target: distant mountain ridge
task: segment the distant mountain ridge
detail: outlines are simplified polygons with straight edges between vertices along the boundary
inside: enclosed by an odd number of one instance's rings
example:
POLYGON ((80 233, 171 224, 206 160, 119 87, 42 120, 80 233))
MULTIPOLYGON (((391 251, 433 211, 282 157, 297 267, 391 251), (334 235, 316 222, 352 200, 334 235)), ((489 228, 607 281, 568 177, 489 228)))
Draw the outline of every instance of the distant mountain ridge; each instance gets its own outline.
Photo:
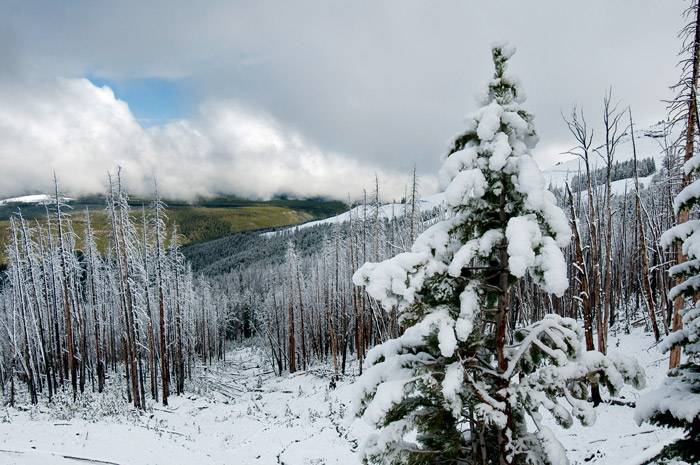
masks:
MULTIPOLYGON (((287 230, 342 223, 352 218, 374 217, 374 205, 358 205, 349 210, 343 202, 318 199, 300 200, 281 198, 265 201, 250 200, 224 195, 215 197, 197 200, 191 203, 174 200, 166 200, 170 221, 177 224, 187 243, 207 241, 237 232, 281 228, 287 227, 287 230)), ((0 200, 0 245, 7 242, 9 218, 19 207, 26 219, 43 218, 48 204, 54 203, 51 195, 37 194, 0 200)), ((652 160, 657 170, 662 166, 665 155, 664 147, 665 125, 662 121, 648 128, 635 130, 635 142, 638 161, 652 160)), ((576 176, 585 172, 580 158, 572 158, 542 171, 548 185, 553 188, 563 188, 566 182, 571 183, 576 176)), ((96 218, 98 226, 105 207, 104 199, 101 195, 75 198, 63 198, 72 208, 72 215, 77 224, 84 221, 84 211, 87 206, 96 218)), ((631 134, 627 132, 622 137, 615 153, 615 161, 622 163, 633 159, 631 134)), ((403 216, 411 206, 406 203, 390 203, 379 206, 379 217, 386 219, 403 216)), ((425 212, 444 207, 444 195, 440 192, 417 201, 417 210, 425 212)), ((632 175, 613 182, 613 191, 618 194, 633 190, 632 175)), ((595 152, 604 153, 604 147, 597 147, 591 154, 591 170, 602 169, 606 166, 601 156, 595 152)), ((129 202, 133 208, 147 207, 151 200, 134 197, 129 202)), ((647 186, 653 177, 653 173, 640 177, 640 185, 647 186)), ((674 139, 675 135, 669 135, 668 144, 674 139)))
MULTIPOLYGON (((275 199, 267 201, 248 200, 230 196, 219 196, 206 199, 200 199, 192 204, 180 201, 165 200, 169 228, 176 224, 186 243, 205 241, 238 232, 283 227, 321 219, 339 214, 347 209, 344 203, 338 201, 316 200, 275 199)), ((4 249, 11 239, 9 218, 20 210, 25 219, 32 221, 45 219, 47 209, 52 212, 54 200, 50 195, 39 194, 0 200, 0 263, 4 263, 4 249)), ((69 207, 65 211, 72 219, 75 232, 81 239, 86 217, 86 208, 90 211, 91 222, 98 238, 98 247, 107 247, 108 239, 102 232, 108 229, 105 199, 101 195, 73 198, 63 198, 69 207)), ((149 208, 152 199, 133 197, 128 200, 134 214, 140 216, 141 207, 149 208)))

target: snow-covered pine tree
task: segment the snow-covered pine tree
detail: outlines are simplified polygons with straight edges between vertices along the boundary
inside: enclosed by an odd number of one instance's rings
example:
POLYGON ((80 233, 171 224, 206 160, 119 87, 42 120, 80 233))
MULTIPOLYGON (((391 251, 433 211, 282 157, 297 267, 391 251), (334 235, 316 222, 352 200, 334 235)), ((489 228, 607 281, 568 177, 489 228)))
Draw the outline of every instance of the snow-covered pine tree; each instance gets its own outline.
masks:
POLYGON ((530 152, 537 140, 530 114, 520 107, 525 98, 518 79, 506 71, 507 62, 516 50, 505 43, 491 47, 496 73, 476 98, 482 107, 466 117, 466 130, 456 137, 441 171, 447 201, 453 216, 431 227, 418 237, 411 251, 379 263, 366 263, 354 276, 354 283, 362 286, 388 310, 398 307, 402 324, 407 328, 403 335, 376 347, 367 354, 368 369, 358 381, 359 413, 379 430, 364 442, 363 457, 366 462, 421 464, 425 463, 552 464, 568 463, 563 449, 550 430, 540 422, 539 406, 549 410, 560 424, 571 425, 573 415, 586 424, 594 422, 594 411, 586 399, 590 382, 604 383, 614 393, 625 381, 643 384, 643 373, 639 365, 629 359, 582 351, 583 331, 574 320, 552 315, 516 331, 512 341, 509 337, 509 287, 528 272, 544 291, 561 295, 568 286, 565 263, 560 248, 568 244, 571 234, 567 219, 545 187, 544 179, 530 152), (533 419, 534 431, 527 431, 526 415, 533 419), (564 398, 570 409, 559 403, 564 398))

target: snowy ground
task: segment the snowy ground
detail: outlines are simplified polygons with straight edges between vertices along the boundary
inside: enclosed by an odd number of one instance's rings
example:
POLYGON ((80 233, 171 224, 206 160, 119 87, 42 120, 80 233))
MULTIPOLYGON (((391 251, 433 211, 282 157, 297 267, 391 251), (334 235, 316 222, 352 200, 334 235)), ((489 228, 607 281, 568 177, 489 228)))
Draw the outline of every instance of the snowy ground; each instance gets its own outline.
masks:
MULTIPOLYGON (((77 463, 118 464, 286 464, 290 465, 359 464, 357 445, 371 429, 364 422, 353 417, 347 404, 353 378, 349 376, 340 381, 336 389, 329 389, 329 371, 320 367, 294 376, 275 377, 258 354, 248 348, 242 348, 230 354, 226 363, 202 370, 189 386, 190 393, 185 396, 171 396, 169 408, 154 404, 143 414, 127 406, 119 396, 86 394, 75 404, 69 401, 34 407, 0 408, 0 464, 73 464, 77 463)), ((648 425, 637 426, 632 419, 632 408, 622 405, 600 405, 596 425, 587 429, 577 424, 569 430, 554 429, 567 449, 572 464, 642 465, 652 452, 669 440, 680 436, 680 431, 667 431, 648 425)), ((668 359, 653 346, 653 337, 637 329, 629 336, 611 336, 610 348, 636 357, 647 370, 649 388, 657 386, 664 375, 668 359)), ((618 400, 632 403, 640 393, 627 387, 618 400)))
POLYGON ((354 422, 344 402, 350 382, 348 378, 339 382, 336 390, 329 389, 329 377, 312 371, 294 376, 275 377, 266 366, 259 365, 260 357, 248 348, 230 354, 227 362, 201 372, 188 388, 193 391, 184 396, 170 396, 168 408, 155 403, 146 413, 140 414, 113 396, 85 395, 75 407, 64 408, 41 406, 34 408, 0 409, 0 464, 57 464, 83 462, 126 464, 348 464, 357 463, 357 437, 366 434, 368 428, 361 422, 354 422))
MULTIPOLYGON (((642 465, 659 452, 663 445, 682 436, 681 430, 667 430, 648 424, 637 426, 633 418, 633 408, 605 402, 596 409, 597 415, 596 423, 589 428, 576 423, 568 431, 558 426, 552 426, 555 433, 567 450, 567 454, 572 464, 595 464, 642 465)), ((661 353, 656 347, 653 336, 650 332, 645 332, 640 328, 635 328, 630 335, 611 333, 609 339, 609 352, 616 351, 636 358, 646 371, 646 389, 637 390, 627 385, 614 400, 623 403, 635 402, 641 394, 659 386, 666 374, 668 366, 668 356, 661 353)))

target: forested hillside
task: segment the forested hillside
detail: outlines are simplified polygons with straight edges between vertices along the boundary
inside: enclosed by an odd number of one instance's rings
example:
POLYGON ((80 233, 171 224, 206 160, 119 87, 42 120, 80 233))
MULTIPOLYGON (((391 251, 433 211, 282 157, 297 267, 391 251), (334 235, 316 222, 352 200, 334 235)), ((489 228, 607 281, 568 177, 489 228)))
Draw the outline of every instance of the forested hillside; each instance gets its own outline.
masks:
MULTIPOLYGON (((171 227, 177 223, 183 244, 205 241, 218 237, 242 231, 266 229, 297 224, 329 217, 343 212, 347 207, 342 202, 319 199, 300 200, 280 199, 265 201, 247 200, 229 196, 220 196, 209 198, 202 198, 192 202, 187 202, 164 199, 169 211, 167 226, 171 227)), ((106 209, 107 199, 99 194, 72 199, 63 198, 69 210, 79 242, 83 236, 86 223, 86 210, 90 210, 90 219, 98 249, 102 251, 106 248, 108 237, 106 233, 109 221, 106 209)), ((11 241, 9 220, 19 210, 27 221, 45 220, 53 196, 28 196, 0 201, 0 267, 6 266, 8 260, 4 254, 5 246, 11 241)), ((132 210, 150 205, 151 199, 131 197, 128 201, 132 210)))

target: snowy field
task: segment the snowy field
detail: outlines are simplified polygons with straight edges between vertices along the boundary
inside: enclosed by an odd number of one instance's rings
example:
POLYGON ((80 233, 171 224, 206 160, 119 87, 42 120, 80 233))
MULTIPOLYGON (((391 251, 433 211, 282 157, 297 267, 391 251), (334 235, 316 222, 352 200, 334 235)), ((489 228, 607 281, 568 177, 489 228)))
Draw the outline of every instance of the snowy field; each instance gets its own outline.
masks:
MULTIPOLYGON (((69 395, 50 406, 43 399, 37 407, 20 403, 16 408, 4 407, 0 410, 0 464, 196 464, 285 464, 290 465, 359 464, 358 445, 371 428, 360 419, 353 418, 350 402, 353 376, 343 378, 335 389, 329 388, 330 370, 326 367, 312 367, 306 373, 275 377, 261 355, 250 348, 241 348, 230 353, 226 362, 205 369, 200 367, 185 396, 171 396, 168 408, 155 403, 140 414, 116 394, 84 394, 75 405, 69 395)), ((570 430, 554 429, 566 448, 572 464, 642 465, 663 444, 680 436, 681 431, 660 429, 647 424, 635 425, 632 407, 606 403, 598 408, 598 419, 593 427, 573 426, 570 430)), ((632 334, 619 338, 611 334, 609 348, 637 357, 647 372, 647 389, 656 387, 665 375, 668 359, 654 347, 652 336, 636 328, 632 334)), ((616 404, 632 403, 642 393, 626 386, 616 404)))

